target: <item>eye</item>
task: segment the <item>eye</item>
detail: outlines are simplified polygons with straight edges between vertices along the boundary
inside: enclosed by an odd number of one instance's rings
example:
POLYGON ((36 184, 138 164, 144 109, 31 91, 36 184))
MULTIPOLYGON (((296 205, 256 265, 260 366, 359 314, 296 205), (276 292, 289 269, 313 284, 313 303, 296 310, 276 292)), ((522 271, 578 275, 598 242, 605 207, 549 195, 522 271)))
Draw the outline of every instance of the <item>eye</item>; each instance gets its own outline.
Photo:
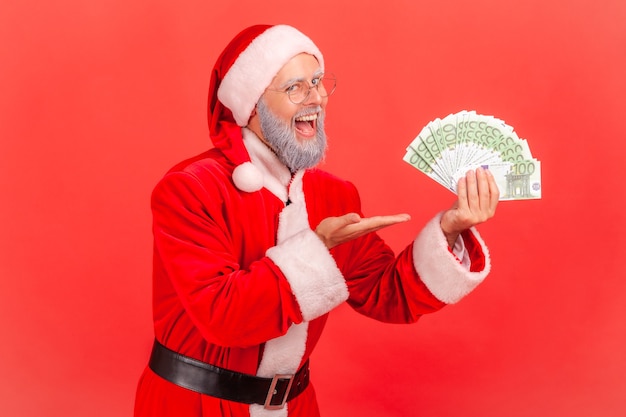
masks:
POLYGON ((323 77, 324 76, 319 76, 319 77, 312 79, 312 85, 315 86, 316 86, 322 83, 323 77))
POLYGON ((296 94, 300 91, 302 91, 302 83, 298 82, 288 86, 285 90, 286 93, 291 94, 296 94))

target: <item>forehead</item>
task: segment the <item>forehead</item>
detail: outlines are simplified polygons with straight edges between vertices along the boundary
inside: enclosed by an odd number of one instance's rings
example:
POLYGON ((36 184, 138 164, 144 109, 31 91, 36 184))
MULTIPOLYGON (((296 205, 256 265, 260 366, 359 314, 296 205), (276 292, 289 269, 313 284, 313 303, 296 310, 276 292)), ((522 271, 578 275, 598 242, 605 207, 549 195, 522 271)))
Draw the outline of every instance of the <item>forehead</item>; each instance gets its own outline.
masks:
POLYGON ((309 79, 313 76, 322 72, 322 68, 316 58, 313 55, 302 53, 290 59, 279 71, 276 75, 271 85, 280 85, 292 81, 309 79))

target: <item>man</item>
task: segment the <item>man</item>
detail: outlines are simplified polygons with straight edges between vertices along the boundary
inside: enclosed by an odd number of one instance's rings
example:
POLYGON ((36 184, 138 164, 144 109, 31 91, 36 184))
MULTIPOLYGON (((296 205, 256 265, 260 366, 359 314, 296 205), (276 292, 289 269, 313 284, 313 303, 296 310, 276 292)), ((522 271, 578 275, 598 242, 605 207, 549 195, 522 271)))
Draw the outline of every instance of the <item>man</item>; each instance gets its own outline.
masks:
POLYGON ((345 301, 361 314, 386 322, 408 323, 461 299, 485 278, 490 269, 489 252, 473 226, 494 216, 499 194, 492 175, 480 169, 459 180, 458 199, 452 208, 436 216, 397 257, 374 231, 409 219, 407 214, 362 218, 358 193, 353 185, 314 167, 324 155, 326 144, 323 124, 328 96, 334 91, 334 79, 324 72, 324 57, 310 39, 290 26, 250 26, 234 38, 218 59, 213 70, 209 95, 209 125, 214 148, 171 169, 157 185, 152 198, 154 245, 154 326, 156 339, 150 362, 139 383, 134 415, 185 417, 198 416, 320 416, 313 387, 308 378, 308 359, 320 336, 329 312, 345 301))

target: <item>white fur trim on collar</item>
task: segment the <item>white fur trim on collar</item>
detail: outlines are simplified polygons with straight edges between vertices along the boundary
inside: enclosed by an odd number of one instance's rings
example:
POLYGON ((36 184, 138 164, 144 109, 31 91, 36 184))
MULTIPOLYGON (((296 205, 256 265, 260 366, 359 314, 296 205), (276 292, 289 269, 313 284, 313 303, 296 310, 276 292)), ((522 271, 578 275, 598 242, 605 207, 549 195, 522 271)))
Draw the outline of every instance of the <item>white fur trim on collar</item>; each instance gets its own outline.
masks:
POLYGON ((348 298, 349 294, 346 282, 329 251, 324 244, 309 226, 308 217, 303 189, 303 179, 304 171, 299 171, 294 177, 290 186, 289 196, 292 203, 284 208, 279 217, 277 245, 267 250, 266 254, 282 271, 289 283, 300 308, 305 321, 309 321, 329 312, 348 298))
POLYGON ((243 142, 252 163, 256 168, 261 179, 261 183, 257 189, 264 187, 270 191, 283 201, 287 202, 287 189, 292 176, 288 168, 281 162, 273 151, 257 137, 255 133, 246 128, 242 128, 243 142))
POLYGON ((315 44, 305 35, 293 27, 285 25, 277 25, 268 29, 253 40, 250 44, 238 57, 223 78, 217 93, 219 100, 231 111, 238 126, 246 126, 254 107, 265 90, 282 67, 292 58, 301 53, 308 53, 316 57, 322 69, 324 68, 323 56, 315 44))
MULTIPOLYGON (((290 284, 301 309, 304 320, 301 324, 292 324, 285 335, 266 342, 257 375, 270 378, 279 373, 295 373, 303 360, 308 333, 308 322, 324 314, 348 298, 347 286, 329 251, 309 226, 303 187, 303 179, 305 171, 299 171, 294 176, 289 189, 289 197, 292 203, 284 208, 280 215, 276 246, 267 250, 267 255, 272 259, 285 275, 290 284)), ((288 405, 279 410, 266 410, 260 405, 252 404, 249 409, 251 417, 286 417, 288 413, 288 405)))

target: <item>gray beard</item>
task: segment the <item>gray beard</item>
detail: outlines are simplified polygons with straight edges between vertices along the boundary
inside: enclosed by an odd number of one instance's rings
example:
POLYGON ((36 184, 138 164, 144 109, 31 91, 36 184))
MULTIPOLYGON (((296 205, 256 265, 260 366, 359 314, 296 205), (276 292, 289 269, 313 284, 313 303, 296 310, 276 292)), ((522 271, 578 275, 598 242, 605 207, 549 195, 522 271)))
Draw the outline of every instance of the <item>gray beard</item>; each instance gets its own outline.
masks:
MULTIPOLYGON (((326 149, 326 137, 324 129, 324 112, 319 112, 316 124, 316 138, 302 143, 297 140, 294 128, 286 124, 272 113, 261 99, 257 105, 257 111, 259 116, 261 131, 272 150, 283 164, 289 168, 292 173, 302 169, 310 168, 316 165, 323 159, 326 149)), ((298 117, 306 112, 294 116, 298 117)))

